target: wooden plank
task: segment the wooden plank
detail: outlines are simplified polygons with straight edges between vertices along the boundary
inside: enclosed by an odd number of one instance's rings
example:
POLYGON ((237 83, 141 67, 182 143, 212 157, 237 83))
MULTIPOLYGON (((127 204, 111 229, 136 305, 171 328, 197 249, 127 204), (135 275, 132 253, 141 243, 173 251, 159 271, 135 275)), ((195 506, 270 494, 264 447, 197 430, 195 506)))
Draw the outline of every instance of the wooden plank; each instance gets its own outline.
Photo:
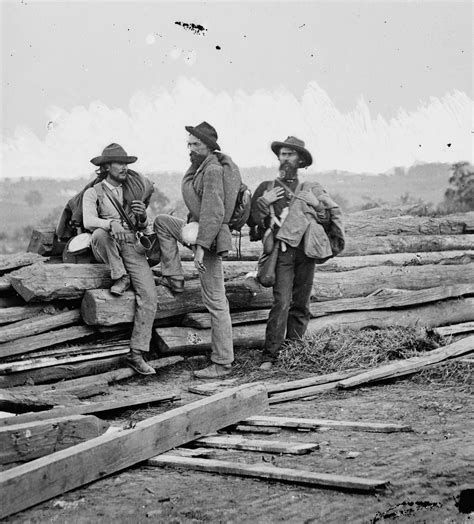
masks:
POLYGON ((237 462, 174 456, 168 454, 164 456, 156 456, 146 462, 151 466, 184 468, 201 471, 258 478, 262 479, 275 480, 314 486, 355 491, 369 492, 384 488, 389 484, 387 480, 356 477, 341 475, 326 474, 308 471, 264 465, 260 463, 250 465, 237 462))
POLYGON ((23 337, 0 344, 0 358, 10 357, 16 355, 22 355, 42 348, 49 347, 59 344, 93 335, 96 332, 94 328, 89 326, 79 325, 55 330, 42 333, 36 335, 23 337))
POLYGON ((22 413, 34 410, 38 410, 51 408, 56 405, 61 404, 79 402, 77 397, 66 392, 57 392, 53 391, 49 392, 39 392, 35 395, 25 393, 12 390, 0 390, 0 410, 4 410, 16 413, 22 413))
POLYGON ((127 347, 128 348, 114 349, 98 353, 92 353, 62 358, 49 357, 32 359, 21 361, 0 364, 0 374, 8 374, 54 366, 59 365, 66 365, 74 363, 88 361, 108 357, 128 354, 131 348, 127 347))
POLYGON ((426 355, 418 357, 414 357, 404 360, 400 360, 371 370, 343 380, 338 383, 338 387, 343 388, 349 388, 368 383, 402 376, 416 372, 427 366, 439 363, 443 361, 468 354, 474 351, 474 334, 454 343, 431 351, 426 355))
POLYGON ((474 331, 474 322, 464 322, 466 323, 461 323, 453 325, 446 326, 433 329, 434 332, 441 336, 447 336, 460 333, 464 333, 474 331))
MULTIPOLYGON (((474 298, 461 298, 454 300, 450 300, 408 308, 339 313, 311 319, 308 325, 308 332, 317 332, 329 328, 341 328, 361 329, 369 327, 387 327, 391 326, 420 327, 438 327, 443 325, 474 320, 474 298)), ((198 354, 209 350, 211 346, 211 335, 210 330, 196 330, 192 328, 177 327, 155 329, 157 344, 163 355, 181 353, 193 353, 198 354)), ((266 324, 253 324, 233 327, 233 341, 235 347, 251 347, 258 348, 263 347, 266 324)))
MULTIPOLYGON (((246 324, 251 323, 256 323, 268 320, 269 309, 264 309, 262 310, 258 310, 234 312, 231 313, 231 319, 232 325, 246 324)), ((187 313, 184 317, 181 323, 182 326, 191 327, 199 329, 207 329, 211 327, 211 323, 210 314, 205 312, 200 313, 196 312, 194 313, 187 313)))
POLYGON ((4 425, 8 426, 15 423, 24 423, 74 415, 93 414, 134 408, 148 404, 152 405, 158 403, 180 401, 180 396, 174 393, 170 393, 165 395, 151 394, 137 395, 120 399, 108 400, 98 402, 82 403, 72 405, 64 407, 58 407, 44 411, 26 413, 18 415, 14 418, 10 417, 0 420, 0 427, 4 425))
POLYGON ((0 464, 5 464, 13 462, 25 462, 72 446, 101 435, 110 427, 108 423, 91 415, 85 416, 74 416, 22 424, 13 425, 6 427, 0 427, 0 464))
POLYGON ((254 451, 268 453, 287 454, 300 455, 309 453, 320 448, 318 443, 287 442, 272 440, 247 439, 240 436, 220 436, 209 436, 203 437, 195 441, 197 446, 225 449, 233 449, 249 451, 254 451))
POLYGON ((275 394, 269 397, 269 404, 274 404, 296 400, 311 396, 315 394, 323 393, 332 390, 337 389, 339 382, 332 382, 330 383, 306 387, 298 389, 275 394))
POLYGON ((34 306, 26 305, 28 306, 10 307, 0 308, 0 324, 5 324, 22 320, 38 315, 42 310, 44 306, 38 305, 34 306))
POLYGON ((18 322, 11 325, 0 328, 0 342, 5 342, 13 340, 46 332, 56 328, 76 323, 81 320, 80 310, 70 310, 65 312, 50 315, 46 314, 37 316, 27 320, 18 322))
POLYGON ((234 427, 235 431, 247 433, 251 433, 272 434, 279 433, 280 429, 276 427, 260 426, 253 426, 242 424, 240 424, 234 427))
POLYGON ((351 369, 322 375, 312 376, 305 378, 287 382, 273 384, 271 383, 267 383, 267 389, 270 395, 272 395, 280 392, 293 390, 337 381, 360 373, 360 369, 351 369))
POLYGON ((29 266, 35 263, 40 261, 44 261, 49 260, 36 253, 19 252, 19 253, 8 254, 0 255, 0 276, 7 272, 26 266, 29 266))
POLYGON ((224 393, 197 401, 137 423, 135 428, 101 436, 86 442, 35 460, 2 473, 0 480, 0 494, 2 502, 0 513, 0 519, 70 490, 126 468, 221 428, 227 426, 267 408, 267 393, 263 385, 256 385, 239 387, 224 393))
POLYGON ((326 419, 308 418, 299 418, 272 416, 253 416, 242 421, 242 423, 251 426, 275 427, 284 428, 316 430, 320 428, 329 428, 337 430, 345 430, 384 433, 403 432, 409 432, 413 431, 410 426, 397 424, 359 421, 342 421, 326 419))

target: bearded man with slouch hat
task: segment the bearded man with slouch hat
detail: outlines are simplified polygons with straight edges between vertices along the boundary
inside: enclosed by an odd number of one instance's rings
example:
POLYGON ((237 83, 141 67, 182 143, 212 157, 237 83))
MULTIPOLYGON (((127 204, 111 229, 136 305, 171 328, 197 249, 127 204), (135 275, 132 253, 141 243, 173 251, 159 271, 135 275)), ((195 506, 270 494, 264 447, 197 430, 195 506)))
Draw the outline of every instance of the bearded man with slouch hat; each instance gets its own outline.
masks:
POLYGON ((185 174, 181 186, 183 199, 189 211, 188 222, 170 215, 158 215, 155 220, 154 227, 160 245, 161 255, 162 283, 176 293, 182 292, 184 288, 184 280, 177 242, 192 248, 194 253, 194 264, 199 274, 203 302, 211 317, 211 365, 194 373, 197 378, 211 379, 227 375, 231 372, 231 365, 234 359, 231 321, 228 301, 225 294, 222 258, 232 247, 232 238, 228 223, 233 213, 241 181, 239 170, 229 156, 221 153, 216 130, 208 122, 203 122, 198 125, 185 127, 189 134, 187 144, 190 156, 191 165, 185 174))
POLYGON ((130 344, 130 352, 127 356, 127 364, 140 374, 145 375, 155 374, 155 370, 145 361, 144 356, 149 350, 151 335, 157 304, 157 296, 154 279, 144 251, 138 251, 136 232, 144 231, 148 224, 146 209, 153 191, 153 185, 150 180, 136 172, 128 169, 128 165, 136 161, 137 157, 128 155, 120 145, 113 143, 104 149, 101 155, 90 160, 98 168, 96 181, 84 192, 82 202, 82 216, 84 227, 92 232, 91 246, 95 259, 109 266, 113 283, 110 292, 116 296, 122 295, 132 286, 135 292, 136 304, 133 328, 130 344), (125 215, 121 215, 120 206, 125 215), (131 226, 137 231, 132 231, 131 226))
POLYGON ((344 247, 344 232, 341 212, 338 205, 334 202, 318 182, 301 182, 298 178, 298 169, 310 166, 313 160, 303 141, 290 135, 285 141, 274 141, 270 147, 279 160, 279 177, 272 181, 265 181, 258 186, 252 198, 251 220, 259 227, 261 234, 271 227, 277 253, 273 294, 273 303, 268 320, 261 366, 261 370, 269 370, 278 357, 279 352, 284 341, 296 340, 304 336, 310 317, 310 303, 315 267, 317 263, 322 263, 341 252, 344 247))

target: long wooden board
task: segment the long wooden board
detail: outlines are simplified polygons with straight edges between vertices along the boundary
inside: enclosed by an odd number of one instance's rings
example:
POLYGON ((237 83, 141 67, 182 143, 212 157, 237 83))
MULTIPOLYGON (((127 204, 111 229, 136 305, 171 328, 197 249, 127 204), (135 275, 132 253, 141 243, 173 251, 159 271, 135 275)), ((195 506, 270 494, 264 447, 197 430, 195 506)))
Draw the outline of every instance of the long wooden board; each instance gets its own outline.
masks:
POLYGON ((452 359, 458 357, 474 352, 474 334, 463 339, 446 346, 427 352, 426 356, 413 357, 405 360, 400 360, 379 367, 343 380, 338 383, 338 387, 343 388, 351 388, 363 384, 386 379, 398 377, 413 373, 420 370, 424 367, 442 362, 448 359, 452 359))
POLYGON ((465 333, 469 332, 474 331, 474 322, 466 322, 437 328, 436 327, 433 331, 441 336, 447 336, 456 334, 461 333, 465 333))
POLYGON ((101 436, 86 442, 35 460, 2 473, 0 480, 0 498, 2 502, 0 512, 0 519, 58 495, 150 458, 158 454, 234 423, 243 418, 256 414, 267 407, 267 392, 263 385, 256 384, 252 386, 239 387, 224 393, 200 400, 137 423, 135 428, 101 436))
POLYGON ((23 424, 0 427, 0 464, 5 464, 13 462, 25 462, 58 451, 99 436, 105 432, 109 426, 108 423, 91 415, 84 416, 80 415, 23 424))
POLYGON ((152 404, 180 400, 180 395, 173 393, 165 395, 150 394, 138 395, 121 399, 109 400, 98 402, 82 403, 64 407, 59 407, 43 411, 26 413, 12 417, 7 417, 0 420, 0 426, 8 426, 14 424, 18 424, 67 416, 87 414, 94 414, 122 409, 128 409, 147 404, 152 404))
POLYGON ((282 428, 305 429, 317 430, 322 427, 340 430, 350 430, 382 433, 405 432, 413 431, 411 427, 407 425, 388 423, 357 421, 342 421, 326 419, 310 418, 298 418, 271 416, 252 416, 240 422, 250 426, 278 427, 282 428))
POLYGON ((240 436, 207 436, 201 438, 196 441, 197 446, 225 449, 232 449, 261 452, 283 454, 289 454, 300 455, 309 453, 319 448, 319 444, 315 443, 291 442, 287 442, 271 440, 251 439, 244 438, 240 436))
POLYGON ((388 480, 366 478, 320 473, 308 471, 264 465, 260 463, 254 464, 244 464, 236 462, 175 456, 168 454, 164 456, 156 456, 146 462, 151 466, 184 468, 201 471, 258 478, 263 479, 283 481, 320 487, 355 491, 370 492, 385 488, 388 484, 388 480))

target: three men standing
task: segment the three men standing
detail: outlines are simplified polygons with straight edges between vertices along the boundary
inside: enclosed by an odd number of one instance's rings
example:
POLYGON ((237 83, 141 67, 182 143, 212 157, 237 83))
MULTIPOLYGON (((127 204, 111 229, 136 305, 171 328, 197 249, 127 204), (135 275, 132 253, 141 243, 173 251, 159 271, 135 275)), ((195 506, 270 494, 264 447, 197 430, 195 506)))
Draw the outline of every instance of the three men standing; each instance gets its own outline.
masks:
POLYGON ((271 144, 271 148, 280 161, 279 176, 275 181, 265 181, 258 186, 252 198, 252 219, 262 232, 271 227, 279 250, 275 268, 276 279, 273 288, 273 303, 267 324, 261 369, 269 370, 277 358, 282 344, 286 340, 295 340, 301 338, 305 332, 310 318, 309 306, 316 263, 321 263, 342 251, 344 247, 344 233, 340 208, 317 182, 301 184, 298 178, 298 169, 312 165, 312 158, 303 141, 295 137, 288 137, 284 142, 276 141, 271 144))
POLYGON ((231 365, 234 359, 231 321, 228 301, 225 294, 222 258, 232 247, 232 237, 228 224, 234 210, 236 199, 240 185, 240 176, 225 176, 223 164, 231 162, 228 156, 221 154, 216 130, 205 121, 196 126, 185 126, 189 134, 187 144, 191 165, 185 174, 181 186, 183 199, 189 211, 188 224, 183 220, 169 215, 158 215, 155 220, 154 227, 161 249, 161 266, 163 277, 162 283, 169 286, 174 292, 181 292, 184 286, 184 280, 177 242, 191 246, 194 253, 194 264, 199 273, 203 303, 211 315, 211 365, 194 373, 197 378, 215 378, 227 375, 231 372, 231 365))
POLYGON ((83 223, 85 228, 92 231, 92 250, 97 261, 107 264, 111 271, 111 277, 114 282, 110 290, 113 295, 121 296, 132 284, 136 295, 136 306, 133 329, 130 344, 130 352, 127 356, 127 364, 140 374, 150 375, 155 373, 155 369, 145 362, 143 355, 149 351, 150 339, 157 306, 157 295, 153 276, 144 252, 138 252, 135 246, 137 241, 135 232, 129 227, 133 224, 138 231, 146 229, 147 223, 146 208, 153 191, 153 185, 148 179, 131 170, 127 166, 138 159, 134 156, 129 156, 120 145, 113 143, 106 147, 100 156, 93 158, 90 162, 99 167, 98 174, 100 181, 85 191, 83 197, 83 223), (116 206, 117 202, 129 219, 125 222, 116 206))

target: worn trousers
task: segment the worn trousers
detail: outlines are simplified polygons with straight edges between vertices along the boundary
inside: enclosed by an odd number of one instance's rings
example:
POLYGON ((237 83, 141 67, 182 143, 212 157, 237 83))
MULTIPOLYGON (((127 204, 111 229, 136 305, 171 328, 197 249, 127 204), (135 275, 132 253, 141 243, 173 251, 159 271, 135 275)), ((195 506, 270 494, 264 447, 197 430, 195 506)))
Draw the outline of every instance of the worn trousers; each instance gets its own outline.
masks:
POLYGON ((112 280, 116 280, 126 274, 130 276, 132 286, 135 291, 136 303, 134 321, 130 344, 131 350, 149 351, 152 329, 157 307, 157 294, 153 276, 145 255, 137 252, 134 247, 135 237, 134 233, 127 233, 127 239, 123 242, 116 242, 106 230, 96 229, 92 234, 92 250, 96 260, 109 266, 112 280))
MULTIPOLYGON (((205 273, 199 273, 203 303, 211 316, 211 361, 217 364, 229 364, 233 362, 234 358, 232 335, 232 327, 228 300, 225 293, 222 257, 204 248, 204 258, 203 262, 206 269, 205 273)), ((154 227, 160 245, 161 255, 161 268, 163 276, 182 276, 183 272, 177 242, 183 243, 181 232, 182 228, 185 224, 184 220, 168 215, 158 215, 155 220, 154 227)))
POLYGON ((282 343, 286 340, 296 340, 304 336, 310 317, 310 311, 309 307, 313 282, 315 266, 315 260, 307 257, 302 249, 294 248, 287 246, 287 251, 279 251, 276 267, 276 279, 273 289, 273 303, 267 323, 263 357, 263 361, 271 361, 277 359, 282 343))

